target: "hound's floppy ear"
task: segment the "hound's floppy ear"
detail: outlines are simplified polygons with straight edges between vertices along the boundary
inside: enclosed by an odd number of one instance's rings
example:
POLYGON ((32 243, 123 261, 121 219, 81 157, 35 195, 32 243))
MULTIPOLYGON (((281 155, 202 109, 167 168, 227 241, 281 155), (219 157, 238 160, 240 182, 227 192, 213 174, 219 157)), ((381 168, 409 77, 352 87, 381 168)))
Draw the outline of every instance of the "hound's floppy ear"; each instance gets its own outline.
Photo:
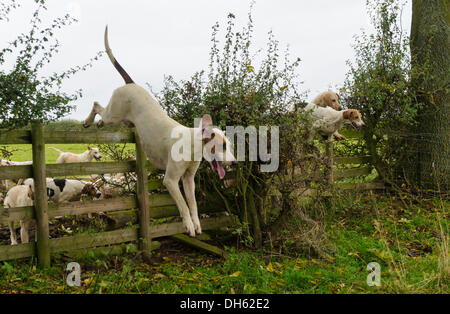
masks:
POLYGON ((345 110, 343 113, 343 118, 349 120, 351 119, 354 113, 354 110, 348 109, 350 110, 345 110))
POLYGON ((205 114, 202 118, 201 123, 201 128, 202 138, 203 140, 212 138, 211 137, 211 136, 213 125, 211 117, 209 114, 205 114))
POLYGON ((88 145, 87 148, 89 151, 93 149, 88 145))
POLYGON ((89 190, 89 185, 91 184, 85 184, 81 192, 83 194, 87 194, 87 193, 89 190))
POLYGON ((34 194, 32 190, 31 186, 29 186, 28 195, 28 197, 32 200, 34 200, 34 194))
POLYGON ((322 97, 321 101, 324 107, 331 107, 332 105, 331 97, 330 92, 329 90, 328 92, 324 93, 323 97, 322 97))
POLYGON ((350 118, 350 114, 351 115, 349 110, 345 110, 344 112, 343 110, 343 118, 347 120, 351 119, 350 118))

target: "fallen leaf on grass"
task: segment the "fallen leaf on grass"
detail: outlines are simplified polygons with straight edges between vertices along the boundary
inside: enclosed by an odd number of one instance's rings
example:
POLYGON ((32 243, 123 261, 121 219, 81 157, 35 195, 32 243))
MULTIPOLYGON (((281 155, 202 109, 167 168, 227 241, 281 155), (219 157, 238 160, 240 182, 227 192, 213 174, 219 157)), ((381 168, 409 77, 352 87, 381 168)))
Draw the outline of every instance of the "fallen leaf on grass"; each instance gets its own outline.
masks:
POLYGON ((167 276, 165 276, 165 275, 161 273, 158 273, 154 275, 153 278, 156 279, 161 279, 167 276))
POLYGON ((242 274, 240 273, 242 272, 238 271, 234 273, 229 276, 230 277, 238 277, 242 274))
POLYGON ((87 286, 88 286, 92 283, 94 278, 92 277, 86 279, 82 282, 87 286))

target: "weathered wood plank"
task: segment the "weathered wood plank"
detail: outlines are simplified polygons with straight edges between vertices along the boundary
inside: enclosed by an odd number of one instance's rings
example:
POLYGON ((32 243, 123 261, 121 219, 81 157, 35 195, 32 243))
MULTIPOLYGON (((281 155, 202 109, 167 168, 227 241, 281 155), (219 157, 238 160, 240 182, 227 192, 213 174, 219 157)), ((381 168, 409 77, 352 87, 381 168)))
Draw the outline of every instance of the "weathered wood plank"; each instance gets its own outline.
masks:
POLYGON ((95 130, 66 131, 49 130, 44 132, 45 143, 50 144, 83 144, 87 143, 92 144, 123 143, 135 143, 135 138, 133 131, 127 132, 111 132, 95 130))
MULTIPOLYGON (((122 255, 127 253, 128 249, 128 244, 119 244, 117 245, 111 245, 103 247, 92 248, 88 250, 84 249, 74 250, 73 251, 65 252, 65 256, 66 255, 74 259, 91 257, 93 256, 97 257, 118 256, 122 255)), ((151 251, 155 250, 160 249, 161 243, 157 241, 151 241, 151 251)))
MULTIPOLYGON (((134 132, 112 132, 96 130, 63 131, 55 130, 43 130, 44 142, 48 144, 63 144, 67 143, 78 144, 90 143, 94 144, 119 143, 135 143, 134 132)), ((7 144, 31 144, 31 130, 14 130, 10 131, 0 130, 0 145, 7 144)))
POLYGON ((171 238, 177 241, 182 243, 207 252, 214 255, 226 258, 229 254, 225 251, 217 247, 201 241, 195 238, 192 238, 186 235, 182 234, 178 234, 171 236, 171 238))
POLYGON ((10 208, 6 209, 4 207, 0 207, 0 222, 17 221, 22 220, 26 220, 35 219, 34 206, 29 207, 10 208))
POLYGON ((78 175, 101 174, 115 173, 126 172, 134 172, 136 167, 136 161, 121 161, 119 162, 99 162, 79 163, 57 164, 49 164, 47 167, 47 177, 68 176, 78 175))
POLYGON ((11 179, 27 178, 31 178, 33 176, 32 167, 31 165, 26 165, 24 166, 0 166, 0 180, 11 179))
MULTIPOLYGON (((53 218, 57 216, 65 216, 86 214, 90 213, 111 212, 137 208, 137 201, 135 197, 131 196, 132 197, 119 197, 110 199, 82 201, 78 202, 69 202, 61 204, 53 204, 51 202, 48 206, 48 217, 53 218)), ((149 195, 149 205, 152 209, 150 216, 150 218, 161 218, 179 215, 178 211, 173 200, 168 193, 149 195)), ((0 206, 0 222, 16 221, 20 220, 35 219, 34 207, 28 207, 12 208, 6 209, 0 206)))
POLYGON ((339 170, 335 171, 334 179, 337 180, 337 179, 350 178, 366 175, 370 174, 372 172, 372 168, 370 167, 360 167, 362 168, 358 168, 339 170))
POLYGON ((335 157, 334 159, 334 163, 337 164, 365 164, 370 162, 371 160, 371 156, 359 156, 357 157, 335 157))
POLYGON ((4 245, 0 246, 0 261, 10 260, 28 257, 36 255, 35 254, 35 243, 25 243, 27 244, 9 245, 4 245))
MULTIPOLYGON (((50 203, 48 209, 48 214, 49 218, 53 218, 59 216, 79 215, 83 214, 105 212, 111 212, 136 208, 137 204, 135 197, 121 197, 119 198, 107 199, 101 200, 73 202, 64 203, 59 205, 50 203)), ((34 211, 34 207, 28 207, 12 208, 6 209, 0 206, 0 222, 17 221, 22 220, 35 219, 34 211)))
POLYGON ((52 218, 59 216, 65 216, 87 214, 91 213, 110 212, 136 208, 137 204, 135 197, 121 197, 117 198, 89 201, 71 202, 58 205, 49 205, 49 217, 52 218))
POLYGON ((133 228, 121 229, 107 232, 103 232, 95 234, 89 234, 67 237, 51 239, 50 244, 51 252, 53 253, 83 249, 102 246, 118 244, 128 242, 137 241, 138 237, 137 227, 135 225, 133 228))
MULTIPOLYGON (((135 161, 122 161, 118 162, 102 162, 55 164, 46 164, 47 173, 47 177, 68 176, 81 175, 100 174, 134 172, 136 163, 135 161)), ((28 178, 32 177, 32 165, 26 165, 24 166, 0 166, 0 180, 11 179, 28 178)), ((146 165, 148 171, 153 171, 153 167, 147 160, 146 165)))
MULTIPOLYGON (((138 222, 137 215, 138 217, 138 210, 134 209, 133 210, 115 211, 111 212, 107 215, 110 219, 109 227, 113 229, 121 228, 129 224, 134 224, 138 222)), ((154 207, 150 208, 150 218, 155 219, 167 218, 180 216, 178 208, 174 205, 172 206, 154 207)), ((199 208, 199 214, 208 214, 215 213, 223 211, 223 209, 213 208, 199 208)))
MULTIPOLYGON (((182 222, 178 222, 174 223, 171 223, 159 225, 152 225, 150 229, 150 234, 152 238, 164 237, 172 235, 186 232, 184 226, 182 222)), ((235 225, 235 220, 230 216, 221 216, 217 217, 202 219, 200 221, 203 230, 207 230, 216 229, 222 227, 232 226, 235 225)))
POLYGON ((158 207, 175 205, 176 204, 172 197, 171 197, 169 193, 165 192, 167 193, 163 193, 153 194, 149 196, 149 207, 158 207))
POLYGON ((0 145, 13 144, 31 144, 31 131, 29 130, 22 130, 24 131, 14 130, 8 131, 4 130, 0 130, 0 145))

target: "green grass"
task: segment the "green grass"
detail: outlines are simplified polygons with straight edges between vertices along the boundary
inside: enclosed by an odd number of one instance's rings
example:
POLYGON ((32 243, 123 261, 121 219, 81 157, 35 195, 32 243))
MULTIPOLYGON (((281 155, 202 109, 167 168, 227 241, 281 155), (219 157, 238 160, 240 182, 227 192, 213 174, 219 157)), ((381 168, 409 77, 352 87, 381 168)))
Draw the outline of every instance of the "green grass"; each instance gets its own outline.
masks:
MULTIPOLYGON (((237 249, 233 246, 226 248, 230 253, 229 259, 223 260, 187 248, 172 250, 164 248, 153 253, 153 261, 150 265, 143 263, 136 251, 135 245, 129 245, 129 252, 119 256, 108 256, 88 254, 74 258, 63 255, 53 256, 52 267, 46 271, 36 270, 36 261, 31 258, 0 263, 0 294, 5 293, 450 293, 449 283, 450 275, 448 260, 449 215, 450 201, 436 198, 422 199, 415 197, 401 199, 397 196, 370 194, 349 193, 335 196, 332 202, 326 202, 326 234, 333 249, 330 258, 319 258, 299 249, 282 255, 268 245, 258 252, 247 249, 237 249), (82 287, 68 287, 65 281, 67 263, 76 260, 82 267, 82 287), (381 287, 369 287, 366 283, 368 272, 366 268, 369 262, 378 262, 381 266, 381 287)), ((58 156, 49 146, 76 153, 81 153, 86 150, 86 145, 68 144, 64 145, 46 145, 46 161, 53 164, 58 156)), ((31 160, 31 145, 13 145, 17 150, 10 159, 18 161, 31 160)), ((95 232, 94 225, 82 232, 95 232)))
POLYGON ((449 202, 435 199, 406 207, 399 201, 386 196, 362 196, 356 201, 354 197, 341 197, 327 215, 327 234, 335 250, 330 259, 316 258, 300 251, 290 257, 268 252, 270 248, 265 246, 264 251, 238 250, 228 247, 231 256, 226 261, 189 249, 182 249, 181 253, 171 250, 155 251, 152 265, 144 264, 137 254, 134 245, 130 245, 130 252, 117 257, 91 256, 78 257, 76 261, 80 263, 82 270, 82 286, 70 288, 65 283, 65 268, 67 263, 74 260, 63 256, 55 257, 51 269, 45 272, 37 271, 35 261, 28 259, 0 263, 0 293, 28 292, 41 293, 449 293, 448 252, 446 265, 441 263, 445 260, 445 252, 442 253, 443 235, 448 237, 449 224, 448 213, 449 202), (366 283, 367 273, 366 268, 369 262, 378 262, 381 266, 381 287, 369 287, 366 283), (445 234, 440 233, 439 221, 442 225, 445 234))
MULTIPOLYGON (((78 154, 83 152, 87 150, 87 145, 83 144, 45 144, 46 162, 49 163, 55 163, 60 153, 48 148, 50 147, 54 147, 59 149, 65 152, 70 152, 78 154)), ((25 161, 32 160, 32 149, 31 145, 27 144, 22 144, 20 145, 4 145, 9 149, 14 149, 13 155, 11 156, 10 160, 17 161, 25 161)), ((96 147, 95 145, 91 145, 91 147, 96 147)))
MULTIPOLYGON (((70 152, 78 154, 85 152, 87 149, 88 144, 45 144, 46 150, 45 149, 46 158, 46 163, 55 163, 60 153, 48 148, 50 147, 54 147, 59 149, 65 152, 70 152)), ((10 150, 14 150, 12 155, 9 159, 15 161, 25 161, 32 160, 32 149, 31 145, 27 144, 23 144, 19 145, 3 145, 10 150)), ((131 144, 127 144, 127 149, 134 149, 134 144, 129 143, 131 144)), ((91 144, 90 147, 99 147, 95 144, 91 144)), ((102 153, 102 161, 105 161, 105 157, 102 153)))

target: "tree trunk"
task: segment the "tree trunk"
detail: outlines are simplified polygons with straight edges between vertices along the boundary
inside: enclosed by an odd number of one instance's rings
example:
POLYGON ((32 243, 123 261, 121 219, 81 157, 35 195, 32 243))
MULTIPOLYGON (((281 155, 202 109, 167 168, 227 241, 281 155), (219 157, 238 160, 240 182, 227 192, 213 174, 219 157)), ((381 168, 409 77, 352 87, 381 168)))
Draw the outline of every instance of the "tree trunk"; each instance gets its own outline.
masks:
POLYGON ((254 191, 248 188, 247 193, 247 208, 249 216, 249 221, 252 228, 252 235, 254 240, 254 244, 255 248, 260 248, 262 245, 262 238, 261 223, 260 218, 258 214, 256 201, 254 193, 254 191))
POLYGON ((415 167, 410 167, 415 173, 413 177, 418 185, 424 188, 445 191, 449 190, 450 113, 450 100, 449 96, 450 68, 450 0, 413 0, 413 10, 411 30, 411 46, 412 66, 422 70, 429 66, 430 74, 425 81, 418 81, 416 86, 424 85, 425 91, 420 100, 425 104, 419 115, 418 126, 415 133, 419 136, 418 140, 419 146, 415 167), (433 99, 425 93, 433 93, 433 99), (431 49, 426 49, 429 43, 431 49))

